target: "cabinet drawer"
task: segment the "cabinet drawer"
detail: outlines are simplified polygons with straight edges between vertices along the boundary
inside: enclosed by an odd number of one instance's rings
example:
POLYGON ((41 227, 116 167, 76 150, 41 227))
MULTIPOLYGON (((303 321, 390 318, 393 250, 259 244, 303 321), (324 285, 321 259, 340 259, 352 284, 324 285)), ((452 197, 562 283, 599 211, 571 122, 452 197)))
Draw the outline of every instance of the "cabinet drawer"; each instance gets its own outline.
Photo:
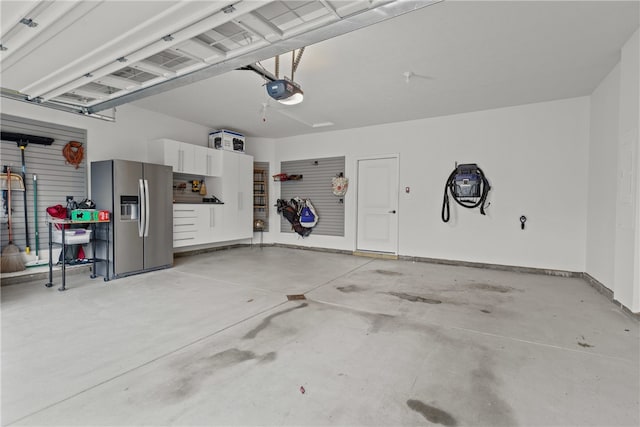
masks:
POLYGON ((174 207, 173 211, 173 215, 174 219, 179 218, 196 218, 197 214, 195 208, 180 208, 174 207))
POLYGON ((193 225, 195 227, 197 221, 197 217, 174 217, 173 222, 174 228, 177 226, 193 225))
POLYGON ((181 233, 177 235, 174 232, 173 243, 173 247, 180 247, 194 245, 196 242, 196 233, 181 233))

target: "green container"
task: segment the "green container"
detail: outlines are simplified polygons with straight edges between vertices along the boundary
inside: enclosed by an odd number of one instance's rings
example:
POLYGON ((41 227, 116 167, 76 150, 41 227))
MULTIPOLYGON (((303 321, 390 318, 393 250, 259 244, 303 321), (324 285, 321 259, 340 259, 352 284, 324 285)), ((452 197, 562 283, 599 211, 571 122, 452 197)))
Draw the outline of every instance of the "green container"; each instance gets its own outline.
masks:
POLYGON ((83 222, 98 221, 98 211, 91 209, 77 209, 72 211, 71 216, 72 221, 83 222))

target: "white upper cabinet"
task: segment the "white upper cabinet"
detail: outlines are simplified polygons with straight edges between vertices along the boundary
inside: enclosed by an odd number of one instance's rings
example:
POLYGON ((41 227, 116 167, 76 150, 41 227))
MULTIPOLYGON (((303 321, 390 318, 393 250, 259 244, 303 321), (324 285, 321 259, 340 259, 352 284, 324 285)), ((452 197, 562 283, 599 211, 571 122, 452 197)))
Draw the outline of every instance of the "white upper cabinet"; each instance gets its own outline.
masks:
POLYGON ((192 173, 200 175, 217 177, 222 176, 222 155, 221 150, 212 149, 207 147, 194 145, 194 168, 192 173))
POLYGON ((173 172, 205 176, 222 176, 222 155, 221 150, 218 150, 174 140, 168 139, 159 139, 150 142, 148 146, 148 158, 150 162, 172 166, 173 172))

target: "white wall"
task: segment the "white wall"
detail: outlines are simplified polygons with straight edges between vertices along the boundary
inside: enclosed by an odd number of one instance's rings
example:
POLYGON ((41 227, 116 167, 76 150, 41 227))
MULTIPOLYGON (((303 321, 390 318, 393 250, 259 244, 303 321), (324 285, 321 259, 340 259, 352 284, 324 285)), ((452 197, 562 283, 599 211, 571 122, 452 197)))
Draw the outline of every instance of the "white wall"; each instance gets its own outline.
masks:
MULTIPOLYGON (((424 257, 584 272, 586 251, 587 172, 589 140, 589 97, 571 99, 355 129, 279 139, 276 143, 276 162, 346 155, 345 175, 351 180, 351 187, 345 198, 345 237, 311 236, 301 240, 296 234, 282 233, 273 237, 276 242, 350 250, 355 250, 356 211, 355 206, 355 167, 357 158, 383 154, 398 153, 400 157, 400 188, 411 187, 410 194, 401 193, 399 203, 399 255, 424 257), (452 204, 452 221, 445 225, 440 218, 444 182, 456 163, 475 162, 485 171, 493 187, 489 196, 491 204, 483 218, 477 210, 466 210, 452 204), (529 218, 525 232, 520 230, 519 216, 523 214, 529 218)), ((279 196, 279 187, 275 188, 274 198, 279 196)))
POLYGON ((165 137, 184 141, 200 145, 207 145, 209 129, 203 126, 129 105, 118 107, 116 115, 116 122, 111 122, 59 111, 23 102, 2 98, 0 106, 2 113, 70 126, 87 130, 87 146, 85 150, 88 164, 92 161, 114 158, 128 160, 147 161, 147 141, 165 137))
POLYGON ((619 105, 620 67, 616 66, 599 85, 591 96, 590 126, 588 199, 586 272, 608 288, 613 290, 614 278, 614 258, 616 227, 616 192, 611 190, 616 188, 617 152, 617 146, 619 126, 619 105))
POLYGON ((623 46, 620 65, 618 152, 615 249, 614 298, 635 312, 640 312, 640 191, 638 165, 640 161, 639 135, 640 119, 640 29, 623 46))

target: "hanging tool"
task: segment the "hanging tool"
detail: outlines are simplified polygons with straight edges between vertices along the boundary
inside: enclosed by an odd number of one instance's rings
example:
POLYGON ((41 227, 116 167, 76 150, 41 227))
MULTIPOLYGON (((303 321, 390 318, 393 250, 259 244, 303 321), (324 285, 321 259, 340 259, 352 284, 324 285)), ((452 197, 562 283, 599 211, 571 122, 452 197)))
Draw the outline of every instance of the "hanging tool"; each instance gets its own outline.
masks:
POLYGON ((7 223, 8 219, 7 189, 10 187, 15 191, 24 191, 25 187, 21 176, 17 174, 13 173, 7 174, 7 166, 5 165, 0 176, 0 190, 2 190, 2 209, 0 212, 1 217, 0 218, 0 223, 7 223))
POLYGON ((25 225, 25 234, 26 242, 25 253, 29 255, 30 251, 27 206, 26 183, 25 149, 29 143, 44 145, 50 145, 54 142, 54 138, 7 132, 1 132, 0 136, 3 141, 9 141, 16 142, 21 151, 22 169, 22 179, 25 190, 23 197, 24 201, 25 225))
POLYGON ((84 152, 83 143, 76 141, 70 141, 64 146, 62 151, 66 161, 66 163, 75 166, 76 169, 78 169, 84 158, 84 152))
POLYGON ((450 220, 449 192, 454 200, 460 205, 466 208, 474 208, 479 207, 481 215, 486 215, 485 210, 487 196, 491 187, 483 171, 475 164, 458 164, 449 176, 445 184, 443 203, 441 214, 441 219, 446 223, 450 220))
POLYGON ((40 261, 39 260, 39 239, 38 220, 38 216, 37 211, 38 213, 37 196, 37 176, 35 173, 33 176, 34 208, 34 214, 35 248, 36 262, 40 261))
POLYGON ((519 218, 521 225, 521 229, 524 230, 525 228, 525 224, 527 220, 527 217, 523 215, 519 218))
MULTIPOLYGON (((25 252, 28 256, 30 253, 30 240, 28 222, 29 224, 28 217, 27 200, 27 196, 26 185, 25 186, 25 190, 23 193, 24 211, 25 233, 26 244, 25 247, 25 252)), ((26 184, 26 173, 25 154, 25 150, 28 143, 25 139, 17 142, 17 144, 21 151, 22 170, 21 168, 23 182, 26 184)))
POLYGON ((25 267, 19 248, 13 244, 12 226, 11 219, 11 173, 10 168, 7 168, 7 193, 8 215, 9 243, 2 249, 0 267, 0 271, 4 273, 22 271, 26 268, 25 267))
POLYGON ((48 264, 48 260, 39 260, 39 238, 38 215, 37 190, 37 175, 33 174, 33 190, 34 196, 33 200, 34 212, 35 243, 35 260, 27 262, 25 265, 27 267, 34 267, 42 265, 48 264))

